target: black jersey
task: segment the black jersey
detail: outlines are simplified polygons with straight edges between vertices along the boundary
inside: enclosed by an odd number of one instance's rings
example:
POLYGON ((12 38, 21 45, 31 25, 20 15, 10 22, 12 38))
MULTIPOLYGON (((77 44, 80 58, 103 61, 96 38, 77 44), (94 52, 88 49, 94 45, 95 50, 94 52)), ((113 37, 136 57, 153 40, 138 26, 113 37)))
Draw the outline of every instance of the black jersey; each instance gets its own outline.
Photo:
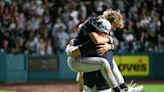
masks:
POLYGON ((97 56, 96 47, 96 46, 91 39, 89 35, 90 32, 95 32, 99 30, 95 30, 97 29, 92 25, 96 25, 97 18, 93 17, 91 17, 87 19, 83 25, 82 23, 82 25, 79 29, 78 35, 75 39, 74 44, 75 46, 79 46, 80 51, 83 57, 84 56, 97 56), (88 45, 85 45, 86 44, 88 45), (86 46, 88 47, 85 47, 86 46))
POLYGON ((96 32, 97 31, 95 27, 92 25, 95 25, 97 20, 97 18, 93 17, 91 17, 87 19, 81 26, 82 27, 79 27, 78 31, 79 29, 78 35, 75 39, 75 41, 74 45, 77 45, 75 46, 83 44, 88 41, 92 39, 89 37, 89 33, 92 32, 96 32))

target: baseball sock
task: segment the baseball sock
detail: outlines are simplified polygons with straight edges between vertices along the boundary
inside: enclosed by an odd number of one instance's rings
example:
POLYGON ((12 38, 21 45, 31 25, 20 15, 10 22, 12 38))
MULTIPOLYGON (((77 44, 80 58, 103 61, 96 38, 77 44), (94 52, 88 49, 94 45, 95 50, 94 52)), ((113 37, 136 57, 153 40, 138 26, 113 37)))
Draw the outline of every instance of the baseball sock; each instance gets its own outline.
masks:
POLYGON ((128 88, 127 85, 124 83, 120 85, 121 90, 122 89, 125 89, 127 92, 128 88))
POLYGON ((114 92, 120 92, 122 90, 118 87, 114 87, 116 88, 113 88, 114 92))

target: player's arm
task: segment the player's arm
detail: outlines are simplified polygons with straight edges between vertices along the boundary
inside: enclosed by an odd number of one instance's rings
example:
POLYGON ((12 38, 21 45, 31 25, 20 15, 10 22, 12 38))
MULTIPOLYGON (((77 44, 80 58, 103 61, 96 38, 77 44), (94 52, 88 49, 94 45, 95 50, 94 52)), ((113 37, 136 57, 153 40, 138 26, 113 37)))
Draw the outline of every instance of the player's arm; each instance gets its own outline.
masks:
POLYGON ((66 47, 66 51, 67 55, 72 57, 81 55, 80 51, 78 47, 79 46, 73 46, 73 45, 69 43, 66 47))
POLYGON ((103 44, 110 41, 110 38, 107 36, 102 36, 96 32, 90 32, 89 35, 90 36, 92 41, 96 44, 103 44))
MULTIPOLYGON (((66 47, 66 51, 67 55, 73 57, 82 55, 86 55, 88 52, 86 48, 88 48, 89 44, 91 44, 89 41, 83 44, 84 45, 77 46, 73 46, 73 42, 70 42, 66 47)), ((114 50, 115 48, 116 47, 112 44, 106 43, 99 45, 97 45, 97 53, 99 54, 104 53, 109 50, 114 50)))
POLYGON ((80 51, 78 47, 79 46, 75 46, 68 44, 66 47, 66 51, 67 55, 72 56, 79 56, 80 55, 80 51))
POLYGON ((116 50, 116 46, 112 43, 113 44, 106 43, 104 44, 97 45, 97 50, 96 50, 98 54, 100 54, 104 53, 109 50, 116 50))

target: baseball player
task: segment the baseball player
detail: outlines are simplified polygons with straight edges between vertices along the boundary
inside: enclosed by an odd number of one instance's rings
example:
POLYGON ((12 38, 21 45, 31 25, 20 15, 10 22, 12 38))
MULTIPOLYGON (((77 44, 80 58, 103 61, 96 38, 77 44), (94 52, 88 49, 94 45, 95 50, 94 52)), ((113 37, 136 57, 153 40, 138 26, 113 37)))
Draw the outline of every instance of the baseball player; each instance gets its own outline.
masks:
MULTIPOLYGON (((93 17, 89 18, 81 27, 77 37, 76 38, 74 42, 74 46, 78 46, 78 48, 70 50, 68 50, 66 49, 67 54, 69 55, 68 60, 68 66, 69 66, 71 70, 78 72, 90 72, 100 70, 103 76, 107 82, 110 87, 114 89, 115 92, 120 92, 121 90, 118 86, 117 82, 112 72, 109 64, 107 60, 101 57, 97 57, 100 56, 102 56, 98 54, 100 53, 95 52, 95 51, 97 43, 98 44, 104 44, 102 43, 112 42, 112 41, 111 37, 108 36, 109 32, 111 29, 112 26, 112 29, 121 28, 124 26, 124 22, 121 14, 118 11, 118 15, 120 14, 121 16, 114 17, 115 12, 111 10, 107 10, 107 12, 104 12, 103 16, 108 16, 108 19, 104 18, 106 17, 98 19, 93 17), (87 46, 90 46, 91 48, 95 48, 95 49, 89 49, 89 51, 80 47, 86 44, 91 44, 87 46), (74 57, 73 53, 75 54, 78 56, 74 57), (115 18, 116 18, 116 20, 112 19, 115 18), (95 56, 96 53, 97 53, 97 56, 95 56), (111 23, 109 22, 110 20, 111 22, 111 23), (82 54, 81 55, 81 56, 78 55, 82 54), (106 13, 109 12, 111 13, 106 13), (115 26, 118 25, 120 26, 115 26), (73 52, 78 52, 76 53, 73 52), (94 51, 94 54, 93 53, 94 51)), ((109 48, 114 49, 114 47, 113 45, 109 45, 109 48)), ((98 45, 100 46, 102 45, 98 45)), ((69 48, 69 45, 68 46, 69 48)))
MULTIPOLYGON (((107 53, 103 53, 105 54, 101 57, 107 58, 108 61, 112 61, 110 62, 109 62, 111 66, 116 78, 121 88, 127 88, 127 87, 124 82, 124 80, 119 70, 118 69, 118 68, 115 63, 114 61, 114 64, 112 58, 111 58, 113 55, 113 53, 109 52, 107 53), (107 57, 107 56, 111 56, 111 57, 107 57), (114 67, 115 66, 117 67, 114 67), (120 77, 117 77, 118 76, 120 77)), ((107 15, 109 11, 110 12, 112 11, 110 10, 105 12, 104 13, 102 16, 98 16, 101 18, 105 18, 105 15, 107 15)), ((107 46, 111 49, 112 49, 115 47, 111 45, 107 46)), ((135 90, 131 91, 130 90, 130 88, 128 92, 136 92, 135 90)), ((101 49, 99 49, 98 53, 102 53, 101 49)), ((101 45, 96 46, 99 48, 100 48, 103 46, 101 45)), ((104 28, 102 26, 99 28, 104 28)), ((113 25, 111 26, 116 26, 117 25, 113 25)), ((113 11, 113 13, 117 13, 115 12, 113 11)), ((108 23, 106 22, 105 22, 103 23, 108 23)), ((118 15, 117 17, 119 17, 118 15)), ((115 28, 117 27, 113 27, 115 28)), ((115 92, 117 92, 116 90, 115 92)), ((140 91, 136 91, 138 92, 140 91)), ((84 53, 87 51, 83 50, 86 51, 84 53)), ((85 80, 85 77, 84 78, 85 80)))
MULTIPOLYGON (((68 58, 68 65, 70 68, 72 70, 76 72, 90 72, 94 71, 101 70, 101 72, 103 76, 109 85, 117 91, 114 92, 120 92, 120 88, 119 90, 117 82, 112 72, 109 64, 107 60, 101 57, 97 57, 93 54, 90 53, 92 53, 92 49, 90 52, 89 50, 86 57, 86 55, 82 55, 74 57, 71 56, 72 51, 74 52, 78 52, 79 49, 76 49, 68 52, 69 57, 68 58)), ((76 43, 78 45, 80 45, 86 42, 86 44, 89 43, 91 47, 92 47, 96 48, 96 44, 101 44, 105 42, 105 43, 110 41, 110 37, 107 36, 109 31, 108 32, 109 28, 105 28, 108 26, 104 26, 100 23, 104 23, 110 26, 109 22, 107 20, 103 19, 97 21, 95 18, 89 18, 86 23, 82 26, 82 28, 79 33, 78 37, 75 39, 79 40, 76 42, 75 40, 74 44, 76 47, 76 43), (89 32, 91 30, 95 30, 87 33, 85 29, 88 29, 88 25, 89 25, 93 27, 89 28, 89 32), (100 29, 99 28, 103 28, 105 30, 104 32, 100 29), (100 33, 101 35, 101 36, 99 35, 100 33), (98 28, 96 28, 97 26, 98 28)), ((76 53, 77 55, 79 54, 77 53, 76 53)), ((81 52, 80 50, 79 52, 81 52)))

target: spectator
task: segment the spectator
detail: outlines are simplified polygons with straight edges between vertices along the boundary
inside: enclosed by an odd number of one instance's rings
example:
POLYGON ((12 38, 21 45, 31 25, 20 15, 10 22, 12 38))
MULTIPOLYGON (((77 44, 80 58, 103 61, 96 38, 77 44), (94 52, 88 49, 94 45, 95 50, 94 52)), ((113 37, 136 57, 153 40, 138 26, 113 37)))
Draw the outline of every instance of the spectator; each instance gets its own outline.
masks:
POLYGON ((69 19, 67 23, 68 23, 67 26, 68 27, 68 31, 69 33, 73 32, 73 30, 76 25, 75 21, 74 21, 72 16, 69 16, 69 19))
POLYGON ((53 50, 51 41, 50 38, 47 42, 46 49, 46 53, 49 54, 53 54, 53 50))
POLYGON ((57 52, 61 53, 65 52, 65 48, 69 39, 69 37, 68 33, 65 32, 63 27, 61 26, 60 25, 57 29, 55 37, 56 37, 55 41, 58 43, 56 43, 58 50, 57 52))
MULTIPOLYGON (((69 39, 75 37, 77 34, 77 29, 78 25, 84 21, 88 16, 96 16, 100 13, 105 9, 113 8, 115 9, 119 9, 125 14, 126 26, 123 31, 118 31, 121 29, 118 29, 113 35, 117 42, 119 46, 117 52, 123 52, 121 53, 128 52, 164 52, 163 39, 164 39, 163 35, 164 17, 163 19, 164 13, 164 8, 162 0, 83 0, 85 1, 79 0, 61 0, 63 1, 55 0, 35 0, 37 1, 31 0, 0 0, 0 34, 9 37, 6 41, 2 41, 0 45, 4 49, 11 53, 17 53, 40 54, 50 54, 58 52, 62 52, 65 45, 69 39), (61 50, 57 51, 59 47, 61 50), (124 32, 121 35, 120 32, 124 32), (56 39, 60 39, 59 41, 56 39)), ((7 39, 3 36, 2 36, 1 39, 7 39)))
POLYGON ((55 37, 56 36, 57 28, 62 27, 64 31, 65 29, 66 31, 66 26, 62 21, 60 18, 57 18, 54 25, 53 24, 52 33, 52 37, 55 37))
POLYGON ((158 43, 159 47, 159 52, 162 52, 160 53, 164 52, 164 14, 161 19, 162 19, 160 29, 158 32, 158 37, 159 45, 158 43))

